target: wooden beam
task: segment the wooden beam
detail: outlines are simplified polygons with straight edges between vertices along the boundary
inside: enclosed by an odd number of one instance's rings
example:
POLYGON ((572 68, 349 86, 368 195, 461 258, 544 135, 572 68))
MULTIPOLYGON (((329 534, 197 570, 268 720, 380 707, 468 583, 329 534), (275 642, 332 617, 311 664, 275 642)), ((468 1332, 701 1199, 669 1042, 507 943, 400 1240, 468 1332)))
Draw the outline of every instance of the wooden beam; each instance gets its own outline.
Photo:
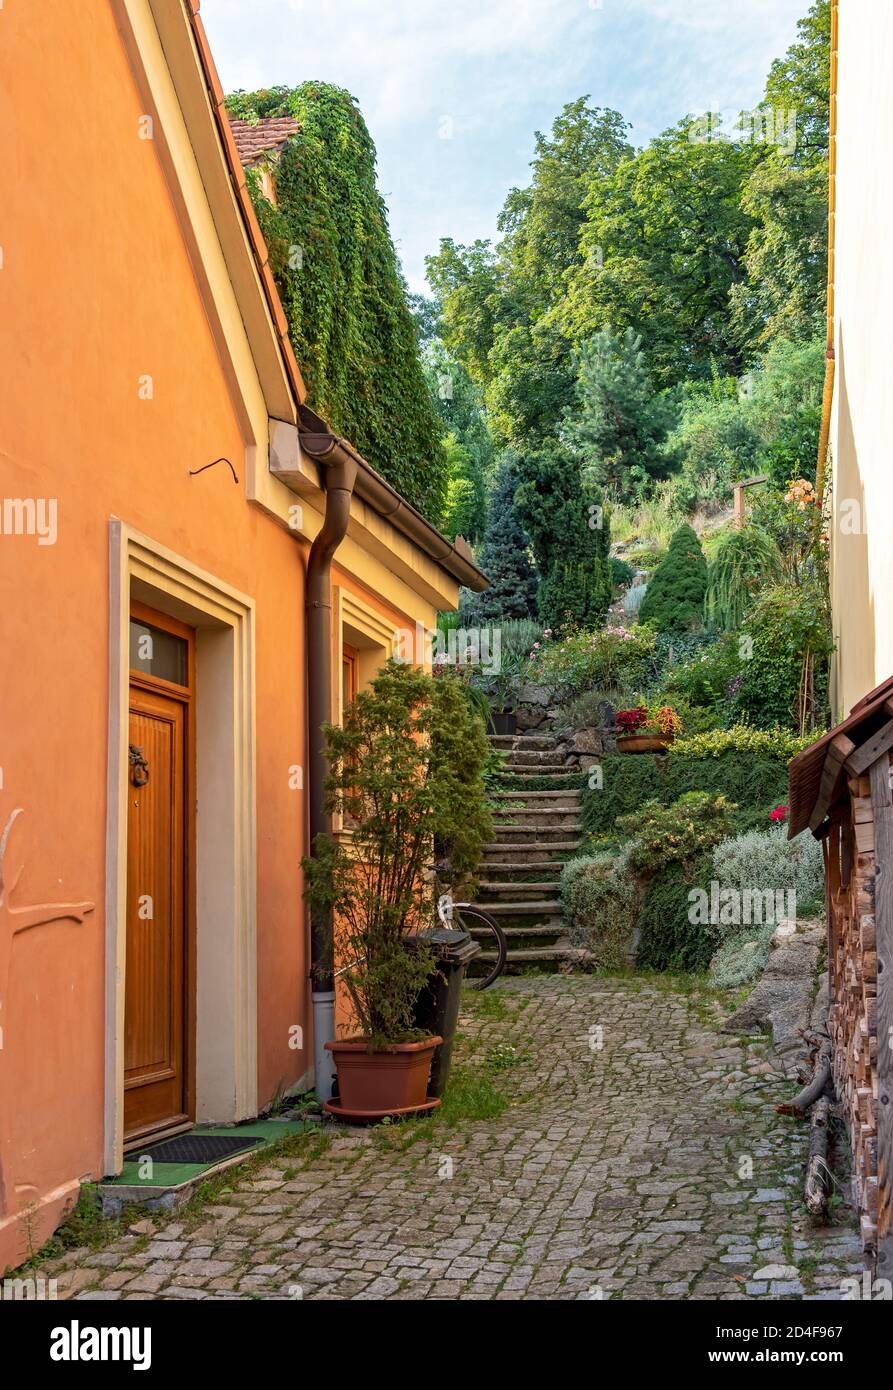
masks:
POLYGON ((814 833, 822 824, 830 808, 834 791, 840 772, 847 760, 855 750, 855 746, 846 735, 838 734, 829 744, 825 759, 818 796, 809 821, 809 827, 814 833))
POLYGON ((871 797, 875 816, 875 909, 877 960, 877 1007, 876 1026, 878 1051, 877 1060, 878 1106, 878 1244, 877 1277, 893 1280, 893 793, 890 786, 888 753, 884 752, 870 768, 871 797))
POLYGON ((846 768, 849 775, 860 776, 865 773, 882 754, 889 752, 893 745, 893 717, 881 727, 881 729, 863 744, 856 748, 855 752, 846 760, 846 768))

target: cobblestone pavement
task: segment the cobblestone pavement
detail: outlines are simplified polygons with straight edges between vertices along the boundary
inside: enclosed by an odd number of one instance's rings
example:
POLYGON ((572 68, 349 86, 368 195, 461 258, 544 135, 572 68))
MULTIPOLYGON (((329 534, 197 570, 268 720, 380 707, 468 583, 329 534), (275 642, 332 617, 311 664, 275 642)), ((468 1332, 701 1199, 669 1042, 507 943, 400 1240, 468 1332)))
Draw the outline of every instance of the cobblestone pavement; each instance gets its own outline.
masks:
POLYGON ((53 1267, 65 1296, 81 1298, 569 1299, 841 1298, 841 1280, 861 1272, 860 1244, 851 1211, 840 1205, 833 1225, 817 1229, 800 1204, 807 1127, 775 1114, 773 1106, 791 1087, 774 1068, 767 1040, 729 1038, 718 1031, 709 1000, 627 981, 553 976, 507 980, 471 1001, 461 1023, 460 1080, 482 1076, 510 1098, 496 1118, 425 1121, 374 1131, 330 1127, 231 1182, 231 1189, 155 1223, 154 1234, 126 1234, 98 1253, 74 1252, 53 1267))

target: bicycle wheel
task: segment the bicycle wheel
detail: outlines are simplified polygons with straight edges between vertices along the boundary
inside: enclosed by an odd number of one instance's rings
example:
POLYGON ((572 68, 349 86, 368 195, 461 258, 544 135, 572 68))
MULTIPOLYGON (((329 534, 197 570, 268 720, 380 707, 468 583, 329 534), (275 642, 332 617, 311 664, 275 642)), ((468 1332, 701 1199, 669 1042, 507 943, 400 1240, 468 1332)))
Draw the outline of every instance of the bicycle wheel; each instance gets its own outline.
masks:
POLYGON ((495 919, 480 908, 466 904, 454 904, 454 918, 481 946, 486 958, 482 963, 484 973, 470 977, 466 974, 464 983, 469 989, 483 990, 495 981, 505 968, 508 946, 504 931, 495 919))

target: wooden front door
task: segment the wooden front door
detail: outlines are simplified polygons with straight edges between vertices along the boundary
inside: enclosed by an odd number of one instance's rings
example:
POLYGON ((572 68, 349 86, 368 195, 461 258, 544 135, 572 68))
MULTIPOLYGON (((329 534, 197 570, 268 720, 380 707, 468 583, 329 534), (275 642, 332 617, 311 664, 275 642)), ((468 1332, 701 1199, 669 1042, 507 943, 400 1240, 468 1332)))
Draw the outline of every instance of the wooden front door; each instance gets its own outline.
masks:
POLYGON ((127 922, 125 1001, 124 1120, 125 1142, 188 1123, 192 1119, 190 978, 192 819, 188 812, 192 780, 192 642, 189 630, 141 607, 132 615, 128 785, 127 922))

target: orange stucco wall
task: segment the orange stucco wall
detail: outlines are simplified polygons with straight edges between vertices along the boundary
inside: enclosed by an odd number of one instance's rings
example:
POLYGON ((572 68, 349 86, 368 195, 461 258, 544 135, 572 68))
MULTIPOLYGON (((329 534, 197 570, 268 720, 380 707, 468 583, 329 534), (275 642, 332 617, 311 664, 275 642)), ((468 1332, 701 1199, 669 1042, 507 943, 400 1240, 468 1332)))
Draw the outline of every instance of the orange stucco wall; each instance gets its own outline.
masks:
MULTIPOLYGON (((0 297, 0 498, 56 499, 59 525, 55 545, 0 531, 0 828, 18 806, 26 812, 15 832, 24 868, 12 905, 70 901, 96 904, 82 924, 62 922, 21 933, 13 942, 7 987, 0 979, 2 1153, 7 1211, 0 1210, 0 1270, 26 1252, 3 1218, 33 1205, 32 1244, 42 1241, 76 1180, 102 1173, 104 1058, 104 930, 109 618, 108 526, 116 516, 256 601, 258 1100, 263 1107, 278 1084, 291 1085, 313 1062, 306 1009, 307 965, 299 861, 305 849, 306 794, 288 789, 288 768, 305 762, 304 585, 306 546, 244 498, 244 439, 154 145, 138 138, 141 105, 109 3, 42 0, 40 5, 10 5, 3 12, 4 115, 0 297), (238 487, 224 465, 190 479, 188 472, 222 455, 236 463, 238 487), (307 1050, 289 1047, 289 1027, 303 1024, 307 1050), (140 399, 140 378, 152 377, 153 399, 140 399), (40 1206, 53 1190, 64 1196, 40 1206)), ((0 902, 0 932, 11 923, 0 902)))

